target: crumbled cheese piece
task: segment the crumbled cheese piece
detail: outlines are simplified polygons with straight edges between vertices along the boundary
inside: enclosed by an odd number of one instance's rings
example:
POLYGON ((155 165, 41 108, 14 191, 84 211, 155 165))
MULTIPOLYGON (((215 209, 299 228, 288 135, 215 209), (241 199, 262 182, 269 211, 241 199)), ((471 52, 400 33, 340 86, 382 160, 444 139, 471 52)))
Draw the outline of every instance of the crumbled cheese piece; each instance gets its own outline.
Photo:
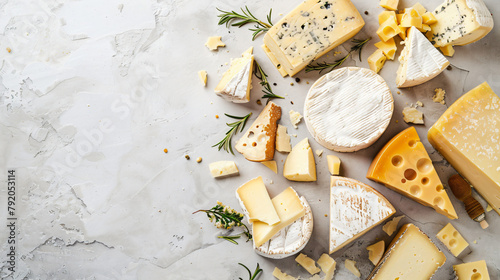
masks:
POLYGON ((435 91, 435 93, 432 99, 434 101, 432 102, 441 103, 443 105, 445 105, 445 101, 444 98, 446 93, 445 90, 444 90, 440 88, 437 88, 433 91, 435 91))
POLYGON ((206 86, 207 82, 207 72, 204 70, 200 70, 198 73, 199 78, 203 85, 204 86, 206 86))
POLYGON ((419 111, 415 108, 409 107, 405 107, 403 110, 403 118, 406 123, 423 124, 424 124, 423 117, 423 113, 419 111))
POLYGON ((323 153, 323 150, 316 150, 315 152, 318 157, 321 157, 323 153))
POLYGON ((298 280, 298 279, 289 275, 288 275, 280 270, 279 268, 275 267, 275 268, 272 274, 275 277, 279 280, 298 280))
POLYGON ((209 37, 206 43, 204 44, 208 47, 207 48, 213 51, 217 50, 219 46, 220 47, 225 47, 225 45, 221 40, 221 36, 216 36, 212 37, 209 37))
POLYGON ((345 262, 345 267, 353 274, 357 277, 360 277, 361 275, 361 274, 357 268, 356 266, 356 262, 352 260, 346 259, 345 262))
POLYGON ((416 104, 416 106, 421 107, 425 106, 424 105, 421 101, 417 101, 416 104))
POLYGON ((198 162, 196 163, 201 163, 202 162, 202 158, 200 157, 198 157, 196 161, 198 162))
POLYGON ((314 260, 310 258, 306 255, 302 253, 301 253, 296 257, 295 261, 299 264, 305 269, 312 275, 313 275, 320 272, 321 271, 320 268, 317 267, 314 260))
POLYGON ((302 117, 302 115, 300 113, 293 110, 290 110, 289 115, 290 115, 290 119, 292 124, 296 129, 298 128, 297 124, 301 121, 302 117))
POLYGON ((401 219, 405 217, 404 215, 396 217, 395 217, 390 221, 385 224, 384 225, 382 229, 385 232, 390 236, 396 231, 398 224, 401 219))
POLYGON ((492 210, 494 209, 492 208, 491 205, 488 204, 486 211, 489 212, 492 210))

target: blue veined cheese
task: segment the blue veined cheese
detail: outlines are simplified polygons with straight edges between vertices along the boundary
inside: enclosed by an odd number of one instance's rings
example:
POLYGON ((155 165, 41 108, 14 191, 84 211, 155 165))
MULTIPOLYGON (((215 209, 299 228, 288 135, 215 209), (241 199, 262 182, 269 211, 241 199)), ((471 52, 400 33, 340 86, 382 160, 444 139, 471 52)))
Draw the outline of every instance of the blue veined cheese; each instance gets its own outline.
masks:
POLYGON ((365 24, 360 14, 350 0, 325 1, 323 0, 306 0, 272 27, 266 34, 264 38, 264 44, 270 51, 266 53, 277 68, 291 76, 295 75, 312 61, 318 58, 344 42, 354 36, 365 24))
POLYGON ((431 32, 426 33, 428 38, 435 47, 443 47, 447 45, 466 45, 477 41, 487 35, 492 29, 494 24, 492 15, 482 0, 445 0, 444 3, 437 7, 433 13, 437 20, 437 23, 431 25, 431 32))

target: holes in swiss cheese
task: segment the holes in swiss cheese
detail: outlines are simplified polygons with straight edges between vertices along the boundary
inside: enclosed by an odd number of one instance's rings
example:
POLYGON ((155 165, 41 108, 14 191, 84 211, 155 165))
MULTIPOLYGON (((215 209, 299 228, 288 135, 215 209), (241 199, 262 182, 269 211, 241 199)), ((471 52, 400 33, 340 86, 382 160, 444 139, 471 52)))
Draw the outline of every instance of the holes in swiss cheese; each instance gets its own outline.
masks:
POLYGON ((254 132, 252 131, 250 131, 248 135, 248 138, 252 138, 254 136, 254 132))
POLYGON ((421 183, 424 185, 427 185, 429 182, 429 178, 425 177, 421 179, 421 183))
POLYGON ((410 192, 413 196, 418 197, 421 195, 422 191, 421 192, 421 187, 417 185, 414 185, 410 187, 410 192))
POLYGON ((482 280, 483 278, 481 274, 482 273, 475 273, 471 276, 471 280, 482 280))
POLYGON ((444 189, 442 185, 438 185, 437 187, 436 185, 436 191, 439 192, 443 191, 443 189, 444 189))
POLYGON ((420 172, 425 174, 429 172, 433 169, 432 164, 432 163, 429 159, 425 158, 422 158, 417 161, 417 168, 420 172))
POLYGON ((459 232, 455 231, 454 230, 453 235, 455 238, 458 237, 458 233, 459 232))
POLYGON ((402 165, 403 163, 403 158, 401 156, 397 155, 395 156, 393 156, 391 161, 393 166, 398 167, 402 165))
POLYGON ((404 171, 404 177, 406 180, 410 180, 410 181, 415 179, 417 175, 416 171, 413 169, 409 168, 404 171))
POLYGON ((433 205, 434 205, 440 208, 443 208, 444 204, 444 200, 440 197, 435 197, 433 201, 433 205))
POLYGON ((414 140, 410 140, 408 143, 409 146, 413 148, 414 147, 415 147, 417 143, 418 142, 414 140))
POLYGON ((257 146, 257 144, 258 143, 254 142, 252 144, 253 147, 257 146))
POLYGON ((457 246, 457 242, 456 239, 452 239, 449 241, 449 245, 452 249, 453 248, 457 246))

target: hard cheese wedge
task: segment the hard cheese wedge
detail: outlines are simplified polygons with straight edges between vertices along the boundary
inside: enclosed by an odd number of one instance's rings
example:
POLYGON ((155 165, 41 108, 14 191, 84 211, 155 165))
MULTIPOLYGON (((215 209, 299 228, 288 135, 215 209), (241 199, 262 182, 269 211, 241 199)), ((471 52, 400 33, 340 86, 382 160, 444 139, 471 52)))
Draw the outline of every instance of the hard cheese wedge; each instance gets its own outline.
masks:
POLYGON ((485 82, 465 94, 449 107, 446 111, 431 128, 428 133, 428 140, 436 150, 441 153, 461 175, 466 178, 499 215, 500 213, 500 99, 492 90, 489 85, 485 82))
POLYGON ((314 158, 313 152, 310 146, 307 138, 305 138, 295 146, 287 157, 284 166, 284 177, 289 180, 296 181, 316 181, 316 166, 314 158))
POLYGON ((347 0, 328 1, 324 0, 306 0, 278 22, 267 32, 264 38, 264 44, 270 51, 265 53, 273 60, 280 62, 274 64, 284 70, 288 75, 293 76, 301 70, 313 60, 323 55, 352 37, 364 26, 364 22, 361 16, 351 1, 347 0))
POLYGON ((486 263, 484 260, 479 261, 467 263, 452 266, 458 279, 456 280, 490 280, 490 279, 486 263))
POLYGON ((266 223, 258 221, 255 221, 252 225, 253 238, 255 247, 259 247, 273 237, 278 232, 298 219, 305 215, 305 208, 302 204, 300 199, 295 191, 291 186, 272 199, 273 205, 280 219, 279 223, 272 226, 266 223))
POLYGON ((437 7, 433 13, 437 22, 431 25, 431 32, 428 32, 427 36, 432 43, 437 47, 442 47, 448 45, 466 45, 475 42, 488 34, 492 29, 494 24, 492 15, 482 0, 445 0, 444 3, 437 7))
POLYGON ((267 224, 271 226, 280 222, 280 219, 270 198, 265 185, 261 177, 260 176, 251 180, 239 187, 236 191, 237 197, 242 205, 242 207, 248 214, 248 218, 250 223, 257 221, 267 224))
POLYGON ((394 208, 388 200, 378 192, 369 186, 353 179, 335 176, 331 176, 331 183, 330 210, 330 231, 329 254, 333 253, 365 233, 388 218, 396 212, 394 208))
POLYGON ((245 133, 243 137, 239 139, 235 146, 236 150, 242 154, 247 160, 260 162, 272 160, 274 156, 275 145, 277 126, 277 122, 281 116, 281 107, 272 102, 269 102, 251 126, 245 133))
POLYGON ((390 244, 388 249, 381 260, 366 280, 386 280, 390 279, 413 280, 429 280, 437 270, 440 267, 445 263, 446 259, 445 255, 433 243, 426 234, 422 232, 419 228, 412 224, 405 224, 390 244))
POLYGON ((451 219, 456 219, 457 215, 453 206, 446 192, 418 135, 414 127, 410 127, 401 132, 388 142, 380 151, 371 164, 367 174, 367 178, 383 184, 389 188, 402 194, 424 205, 434 208, 437 212, 446 216, 451 219))
POLYGON ((253 69, 254 56, 252 55, 253 47, 251 47, 243 53, 241 58, 234 59, 231 63, 231 67, 225 72, 221 80, 215 89, 215 93, 219 96, 229 101, 236 103, 244 103, 249 102, 250 98, 251 80, 253 69))
POLYGON ((416 27, 412 26, 405 41, 405 46, 399 58, 400 65, 397 71, 396 82, 398 88, 409 87, 419 85, 432 79, 438 75, 449 65, 449 61, 438 51, 416 27))

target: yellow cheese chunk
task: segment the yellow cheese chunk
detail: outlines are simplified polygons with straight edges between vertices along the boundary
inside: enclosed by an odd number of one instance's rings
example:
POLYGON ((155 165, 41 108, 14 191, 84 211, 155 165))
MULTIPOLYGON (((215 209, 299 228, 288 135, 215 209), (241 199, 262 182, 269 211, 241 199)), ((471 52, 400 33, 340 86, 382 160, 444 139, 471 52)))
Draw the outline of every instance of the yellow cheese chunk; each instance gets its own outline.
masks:
POLYGON ((454 55, 455 50, 454 50, 452 45, 447 45, 443 47, 441 47, 439 48, 443 54, 443 55, 451 57, 454 55))
POLYGON ((316 167, 313 152, 310 146, 307 138, 305 138, 295 146, 287 157, 284 166, 284 170, 283 174, 286 179, 293 181, 316 181, 316 167))
POLYGON ((426 33, 426 32, 431 30, 431 27, 430 26, 426 24, 422 24, 422 27, 421 28, 417 28, 420 32, 425 33, 426 33))
POLYGON ((275 173, 277 174, 277 165, 276 161, 263 161, 265 162, 260 162, 264 165, 270 169, 275 173))
POLYGON ((275 267, 272 274, 276 279, 281 280, 298 280, 298 278, 293 277, 281 271, 279 268, 275 267))
POLYGON ((441 105, 445 105, 445 97, 446 91, 440 88, 436 88, 434 91, 435 93, 432 98, 433 102, 443 104, 441 105))
POLYGON ((402 17, 400 26, 403 27, 409 27, 414 26, 417 28, 422 28, 422 17, 418 12, 418 11, 413 8, 410 8, 406 10, 402 17))
POLYGON ((289 113, 290 120, 292 124, 296 129, 298 128, 297 124, 300 123, 301 119, 302 119, 302 115, 300 113, 293 110, 290 110, 289 113))
POLYGON ((424 124, 423 115, 423 113, 419 111, 415 108, 411 107, 405 107, 402 112, 403 116, 403 120, 407 123, 422 124, 424 124))
POLYGON ((397 5, 398 7, 399 0, 380 0, 380 6, 389 10, 395 11, 396 9, 397 11, 397 5))
POLYGON ((377 49, 375 52, 368 57, 368 63, 371 70, 377 73, 379 72, 384 65, 387 58, 381 49, 377 49))
POLYGON ((292 148, 290 142, 290 137, 287 133, 287 128, 284 126, 278 124, 276 139, 276 150, 280 152, 291 152, 292 148))
POLYGON ((344 265, 345 263, 345 266, 351 273, 357 277, 361 277, 361 273, 359 271, 356 266, 356 262, 352 260, 348 259, 346 259, 344 265))
POLYGON ((428 133, 428 140, 432 145, 461 175, 467 179, 472 185, 492 207, 500 215, 500 132, 500 99, 486 82, 465 94, 452 104, 431 128, 428 133))
POLYGON ((390 236, 395 232, 399 223, 401 219, 405 217, 404 215, 396 217, 395 217, 390 221, 385 224, 384 225, 382 229, 385 232, 390 236))
POLYGON ((449 250, 457 258, 469 245, 459 232, 449 223, 445 227, 438 232, 437 237, 449 250))
POLYGON ((213 36, 215 37, 210 37, 208 38, 206 43, 205 44, 209 50, 215 51, 219 48, 217 47, 225 47, 225 45, 221 40, 221 36, 213 36))
POLYGON ((317 262, 323 272, 325 273, 324 280, 332 280, 333 278, 336 266, 336 261, 327 254, 323 253, 317 262))
POLYGON ((380 39, 385 42, 392 38, 401 32, 400 28, 398 26, 396 19, 396 17, 391 16, 381 24, 376 32, 380 39))
POLYGON ((401 39, 404 40, 407 38, 407 34, 409 33, 410 28, 409 28, 398 26, 399 28, 399 32, 398 34, 401 39))
POLYGON ((429 237, 413 224, 406 224, 401 229, 388 247, 388 248, 382 259, 367 278, 367 280, 385 280, 392 279, 417 280, 430 279, 437 270, 440 267, 445 263, 446 259, 445 255, 433 244, 429 237))
POLYGON ((489 212, 493 210, 493 207, 492 209, 491 205, 488 204, 487 208, 486 209, 487 212, 489 212))
POLYGON ((397 16, 395 12, 396 11, 382 11, 378 16, 379 25, 380 25, 390 17, 392 16, 396 17, 397 16))
POLYGON ((214 162, 209 164, 209 167, 211 175, 215 178, 223 178, 231 176, 238 175, 239 171, 234 161, 217 161, 219 162, 214 162))
POLYGON ((280 221, 277 211, 270 198, 266 187, 261 177, 260 176, 251 180, 239 187, 236 191, 239 199, 242 203, 248 214, 249 223, 259 221, 270 226, 278 224, 280 221))
POLYGON ((378 49, 382 50, 382 51, 387 58, 388 59, 393 61, 397 50, 397 47, 394 38, 391 38, 385 42, 381 41, 374 44, 378 49))
POLYGON ((367 178, 383 184, 389 188, 402 194, 426 206, 434 208, 437 212, 446 216, 452 220, 458 218, 455 210, 435 170, 431 160, 428 155, 414 127, 410 127, 401 132, 388 142, 380 151, 371 164, 367 174, 367 178))
POLYGON ((327 155, 327 159, 328 169, 331 175, 338 175, 340 174, 339 170, 340 171, 341 160, 337 156, 331 155, 327 155))
POLYGON ((418 2, 411 7, 418 12, 421 16, 425 14, 427 10, 426 9, 423 5, 418 2))
POLYGON ((320 268, 319 268, 315 265, 315 261, 307 256, 307 255, 300 253, 295 259, 295 261, 299 264, 305 269, 312 275, 313 275, 320 272, 320 268))
POLYGON ((436 23, 437 21, 436 17, 434 16, 432 12, 427 12, 423 14, 422 13, 422 18, 423 24, 431 25, 436 23))
POLYGON ((452 266, 458 279, 456 280, 490 280, 490 279, 486 263, 484 260, 479 261, 467 263, 452 266))
POLYGON ((305 208, 302 204, 300 199, 295 191, 292 187, 289 187, 272 199, 273 206, 279 216, 280 222, 272 226, 271 226, 266 223, 258 221, 253 222, 252 226, 253 238, 255 247, 259 247, 273 237, 278 232, 298 219, 305 215, 305 208))
POLYGON ((200 70, 198 73, 199 78, 203 85, 204 86, 206 86, 207 82, 207 72, 204 70, 200 70))
POLYGON ((369 260, 376 266, 382 258, 385 251, 385 243, 383 240, 371 245, 366 248, 369 252, 369 260))
POLYGON ((403 18, 404 13, 399 13, 401 14, 396 14, 396 17, 398 25, 401 24, 402 16, 403 18))

